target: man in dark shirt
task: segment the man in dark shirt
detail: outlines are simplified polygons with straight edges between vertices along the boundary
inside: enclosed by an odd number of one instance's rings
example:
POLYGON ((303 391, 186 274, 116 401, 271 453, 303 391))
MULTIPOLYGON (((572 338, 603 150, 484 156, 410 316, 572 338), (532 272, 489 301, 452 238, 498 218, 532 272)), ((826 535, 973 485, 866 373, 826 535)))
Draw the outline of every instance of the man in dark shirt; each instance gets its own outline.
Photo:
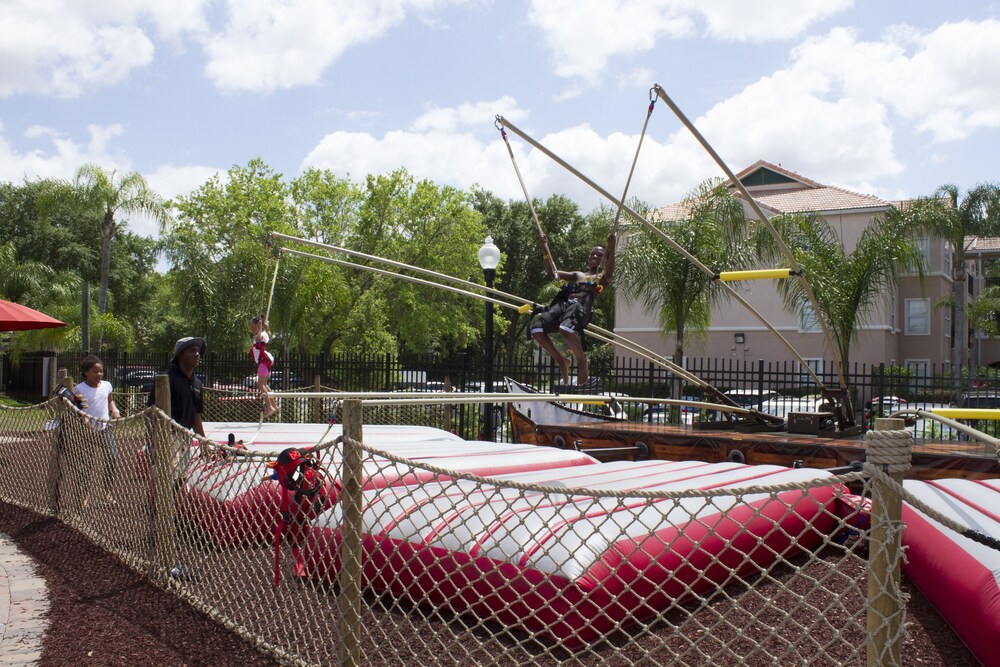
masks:
MULTIPOLYGON (((202 382, 195 376, 194 372, 206 350, 206 344, 203 338, 193 337, 186 337, 176 341, 174 355, 167 369, 170 385, 170 396, 171 418, 179 424, 203 436, 205 435, 201 415, 203 411, 202 382)), ((147 402, 147 406, 156 405, 155 384, 147 402)))

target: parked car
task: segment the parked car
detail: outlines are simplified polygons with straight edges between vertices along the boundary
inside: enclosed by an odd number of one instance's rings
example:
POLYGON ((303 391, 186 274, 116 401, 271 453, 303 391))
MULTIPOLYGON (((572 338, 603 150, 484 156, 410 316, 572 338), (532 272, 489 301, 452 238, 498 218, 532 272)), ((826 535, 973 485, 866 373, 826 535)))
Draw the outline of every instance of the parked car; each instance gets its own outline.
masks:
POLYGON ((154 386, 156 375, 160 372, 150 368, 151 369, 135 369, 126 371, 122 374, 121 379, 116 389, 130 389, 142 392, 150 392, 154 386))
POLYGON ((874 397, 865 402, 864 407, 864 413, 865 419, 869 421, 878 416, 887 416, 902 409, 908 408, 908 400, 895 396, 883 396, 881 397, 874 397))
POLYGON ((767 414, 779 417, 787 420, 789 414, 794 412, 809 413, 832 413, 833 407, 829 401, 819 394, 812 394, 803 396, 783 396, 777 395, 769 399, 763 404, 762 411, 767 414))
MULTIPOLYGON (((305 382, 298 374, 291 372, 287 373, 283 370, 272 371, 268 379, 268 384, 273 391, 279 391, 307 386, 305 382)), ((252 375, 245 378, 243 382, 243 388, 255 390, 257 387, 258 376, 252 375)))
POLYGON ((724 392, 724 394, 732 399, 738 404, 743 407, 752 408, 756 408, 761 404, 779 397, 778 392, 771 390, 745 389, 732 389, 724 392))
MULTIPOLYGON (((643 409, 641 416, 641 421, 657 424, 665 424, 669 422, 671 408, 676 407, 668 404, 654 404, 643 409)), ((690 424, 694 422, 699 411, 699 408, 692 406, 680 406, 681 423, 686 424, 690 424)), ((699 396, 682 396, 683 400, 697 401, 704 400, 699 396)))
POLYGON ((964 408, 978 408, 993 409, 1000 408, 1000 390, 990 390, 974 391, 962 395, 959 407, 964 408))

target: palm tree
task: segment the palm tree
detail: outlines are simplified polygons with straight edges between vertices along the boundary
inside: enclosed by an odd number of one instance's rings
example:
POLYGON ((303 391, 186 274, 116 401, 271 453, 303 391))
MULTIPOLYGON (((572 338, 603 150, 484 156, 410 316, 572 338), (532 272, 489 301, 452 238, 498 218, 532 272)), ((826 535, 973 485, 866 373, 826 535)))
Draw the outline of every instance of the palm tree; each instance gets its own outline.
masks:
MULTIPOLYGON (((886 294, 894 290, 901 273, 916 270, 923 280, 919 248, 915 242, 912 222, 895 210, 866 226, 853 250, 848 252, 834 230, 825 219, 814 215, 792 215, 776 217, 770 222, 794 254, 815 297, 819 311, 816 316, 824 317, 846 372, 852 343, 856 341, 863 325, 882 308, 887 306, 886 294)), ((797 280, 781 280, 776 284, 786 308, 798 312, 808 300, 801 282, 797 280)), ((765 262, 779 257, 773 237, 762 231, 756 237, 759 254, 765 262)))
MULTIPOLYGON (((710 325, 713 306, 726 296, 710 277, 652 233, 629 234, 616 263, 618 290, 629 301, 639 300, 646 312, 656 313, 661 331, 664 335, 675 333, 674 362, 682 362, 687 334, 704 335, 710 325)), ((680 213, 682 219, 665 222, 661 228, 675 242, 707 266, 718 271, 740 268, 749 264, 751 257, 745 240, 748 229, 740 202, 717 180, 704 182, 682 202, 680 213)))
POLYGON ((917 198, 903 215, 913 224, 917 225, 927 232, 945 240, 951 245, 954 255, 952 266, 952 302, 954 306, 954 320, 955 334, 952 338, 951 365, 953 380, 958 381, 961 368, 966 360, 968 340, 966 320, 965 302, 968 274, 966 262, 967 238, 995 236, 1000 234, 1000 186, 993 183, 982 183, 975 186, 966 193, 963 199, 957 186, 951 184, 941 185, 932 197, 917 198))
POLYGON ((87 205, 100 209, 103 213, 100 232, 102 242, 101 253, 100 285, 98 299, 98 314, 106 313, 108 280, 110 272, 111 242, 125 223, 116 219, 116 214, 146 214, 158 221, 161 231, 165 230, 171 219, 169 211, 158 194, 150 188, 145 178, 138 172, 127 172, 119 176, 116 170, 108 172, 98 165, 86 164, 77 171, 74 184, 77 196, 87 205))
POLYGON ((35 304, 35 298, 42 293, 54 274, 51 268, 38 262, 19 259, 17 251, 12 241, 0 245, 0 297, 30 306, 35 304))

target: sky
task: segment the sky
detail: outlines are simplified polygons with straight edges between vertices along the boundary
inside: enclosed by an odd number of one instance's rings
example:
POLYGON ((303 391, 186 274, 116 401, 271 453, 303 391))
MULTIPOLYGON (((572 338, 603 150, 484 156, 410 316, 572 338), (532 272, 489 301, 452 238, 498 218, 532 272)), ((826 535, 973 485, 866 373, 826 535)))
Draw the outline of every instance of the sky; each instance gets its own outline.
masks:
MULTIPOLYGON (((164 199, 189 194, 213 175, 258 158, 289 180, 312 166, 355 180, 405 167, 415 177, 464 188, 476 185, 509 200, 525 197, 494 120, 502 115, 616 197, 622 194, 647 112, 652 85, 659 84, 734 172, 765 159, 818 182, 895 200, 930 194, 950 182, 965 190, 982 181, 1000 181, 1000 2, 950 0, 216 0, 0 0, 0 182, 72 177, 83 163, 143 174, 164 199)), ((724 175, 665 103, 655 104, 627 194, 656 207, 678 201, 705 179, 724 175)), ((604 200, 589 186, 512 133, 509 138, 527 190, 534 199, 565 193, 587 213, 604 200)), ((130 230, 155 237, 153 222, 133 218, 130 230)))

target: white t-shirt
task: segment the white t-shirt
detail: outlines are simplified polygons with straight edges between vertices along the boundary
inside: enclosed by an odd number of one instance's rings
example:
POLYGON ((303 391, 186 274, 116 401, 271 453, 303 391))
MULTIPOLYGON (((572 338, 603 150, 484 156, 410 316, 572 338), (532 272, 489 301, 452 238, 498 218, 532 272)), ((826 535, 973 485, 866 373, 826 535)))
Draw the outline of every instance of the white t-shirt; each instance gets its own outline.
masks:
MULTIPOLYGON (((93 387, 85 382, 80 383, 74 387, 74 392, 83 396, 87 403, 87 407, 82 408, 84 412, 95 417, 106 420, 110 418, 109 399, 112 393, 112 386, 110 382, 102 380, 98 387, 93 387)), ((93 424, 98 428, 104 428, 105 424, 93 424)))
MULTIPOLYGON (((266 345, 270 340, 270 336, 268 332, 261 330, 255 339, 255 343, 259 341, 264 343, 266 345)), ((259 348, 253 346, 251 349, 254 361, 255 364, 260 364, 262 361, 259 348)), ((264 353, 270 362, 273 363, 274 359, 273 355, 269 351, 265 350, 264 353)))

